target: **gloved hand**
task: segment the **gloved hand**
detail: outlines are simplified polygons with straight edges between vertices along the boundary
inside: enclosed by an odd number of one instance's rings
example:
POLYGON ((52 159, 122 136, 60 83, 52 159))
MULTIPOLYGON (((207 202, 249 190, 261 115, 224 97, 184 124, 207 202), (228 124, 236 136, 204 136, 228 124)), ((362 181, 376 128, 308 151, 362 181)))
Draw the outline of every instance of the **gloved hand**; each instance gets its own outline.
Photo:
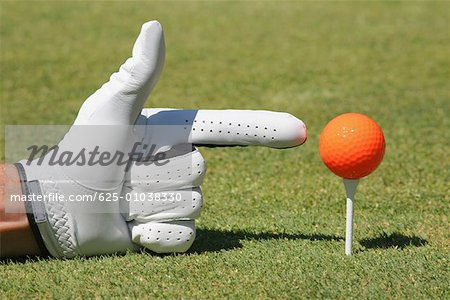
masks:
MULTIPOLYGON (((127 223, 120 213, 120 204, 115 197, 121 193, 126 169, 126 165, 114 162, 104 165, 90 163, 80 157, 75 164, 68 166, 50 163, 55 150, 45 155, 44 160, 22 161, 17 166, 23 182, 23 192, 44 195, 55 193, 68 197, 78 195, 90 196, 97 199, 91 202, 52 201, 44 202, 34 201, 26 204, 29 212, 34 215, 29 220, 39 244, 55 257, 72 257, 78 255, 90 255, 114 253, 139 248, 131 241, 127 223), (100 197, 104 200, 117 200, 115 201, 100 201, 100 197)), ((81 153, 95 151, 112 154, 122 153, 126 156, 131 151, 133 146, 131 125, 135 123, 149 94, 157 82, 163 67, 165 55, 163 31, 161 25, 156 20, 144 24, 132 50, 132 55, 108 81, 84 102, 72 127, 58 146, 57 156, 62 157, 64 152, 73 153, 74 157, 81 153)))
POLYGON ((133 165, 123 190, 131 201, 122 203, 125 218, 129 223, 133 241, 153 251, 161 253, 170 252, 184 252, 191 246, 195 236, 195 219, 199 216, 203 201, 200 186, 206 170, 204 161, 199 151, 189 145, 206 146, 239 146, 256 145, 277 148, 285 148, 297 146, 306 141, 306 127, 300 120, 286 113, 263 111, 229 110, 182 110, 160 109, 144 109, 137 123, 137 127, 141 127, 139 140, 145 145, 152 145, 155 156, 162 151, 172 152, 176 156, 166 155, 167 164, 163 166, 149 165, 133 165), (149 201, 134 201, 137 199, 145 199, 149 201))
POLYGON ((200 185, 205 173, 204 161, 197 149, 188 145, 261 145, 279 148, 293 147, 304 142, 306 138, 306 129, 301 121, 287 114, 281 113, 246 111, 196 111, 157 109, 144 110, 140 116, 142 106, 158 79, 164 63, 164 42, 162 28, 157 21, 145 23, 134 46, 132 55, 110 79, 83 104, 74 124, 59 145, 40 160, 20 162, 17 166, 22 179, 24 193, 44 195, 55 193, 67 196, 74 195, 89 195, 96 201, 80 202, 61 201, 55 202, 27 202, 30 223, 42 245, 55 257, 86 256, 136 250, 143 246, 156 252, 183 252, 189 248, 195 237, 195 220, 199 215, 202 204, 200 185), (105 165, 92 164, 78 156, 75 165, 51 165, 52 155, 61 156, 67 152, 78 154, 90 151, 108 153, 107 160, 117 153, 130 154, 132 164, 109 163, 105 165), (142 147, 136 150, 138 144, 142 147))

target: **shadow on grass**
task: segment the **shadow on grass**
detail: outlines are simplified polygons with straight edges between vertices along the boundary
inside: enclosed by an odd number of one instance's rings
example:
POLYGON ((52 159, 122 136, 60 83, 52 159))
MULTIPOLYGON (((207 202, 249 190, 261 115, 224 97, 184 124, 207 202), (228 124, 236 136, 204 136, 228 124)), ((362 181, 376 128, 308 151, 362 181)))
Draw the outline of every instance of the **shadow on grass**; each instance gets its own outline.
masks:
POLYGON ((299 233, 295 234, 283 233, 272 233, 266 232, 256 233, 252 233, 240 230, 232 231, 205 229, 198 229, 197 232, 196 240, 188 253, 195 253, 216 252, 224 250, 229 250, 238 248, 242 248, 241 241, 246 240, 257 240, 255 241, 281 239, 294 240, 301 239, 299 240, 320 241, 340 241, 344 239, 338 236, 319 234, 303 234, 299 233))
POLYGON ((12 257, 4 258, 0 258, 0 265, 15 264, 21 264, 32 263, 42 261, 46 261, 52 259, 54 259, 53 258, 46 256, 38 256, 30 255, 32 256, 12 257))
MULTIPOLYGON (((198 229, 195 242, 189 251, 184 255, 205 253, 210 252, 216 252, 230 250, 242 247, 241 241, 246 240, 254 240, 258 241, 265 240, 272 240, 276 239, 280 240, 284 239, 291 240, 297 240, 295 239, 314 241, 343 241, 342 237, 332 235, 316 234, 308 234, 268 233, 270 232, 252 233, 241 230, 230 231, 206 229, 198 229)), ((24 264, 50 260, 54 258, 39 256, 27 256, 25 257, 4 258, 0 259, 0 265, 13 263, 24 264)), ((155 256, 166 257, 175 256, 178 254, 158 254, 142 248, 141 253, 155 256)), ((84 259, 97 259, 94 257, 87 257, 84 259)), ((123 254, 113 254, 117 256, 123 256, 123 254)))
MULTIPOLYGON (((18 257, 14 257, 0 258, 0 265, 17 264, 24 264, 42 262, 58 259, 50 256, 28 255, 26 256, 18 257)), ((85 257, 81 256, 74 258, 74 259, 89 260, 100 260, 104 258, 117 257, 124 257, 128 253, 134 253, 130 250, 127 251, 129 252, 123 253, 106 254, 102 255, 85 257)), ((72 259, 66 258, 61 258, 57 260, 68 260, 71 261, 72 259)), ((146 250, 142 250, 143 252, 146 250)))
MULTIPOLYGON (((198 229, 196 239, 193 245, 187 254, 198 254, 210 252, 217 252, 235 249, 242 248, 242 241, 248 241, 252 240, 256 241, 269 240, 298 240, 321 241, 343 241, 343 238, 336 235, 291 233, 273 233, 267 232, 253 233, 241 230, 230 231, 209 229, 198 229)), ((419 247, 427 245, 429 241, 417 236, 408 236, 398 233, 383 233, 374 238, 360 240, 359 243, 367 249, 376 249, 374 248, 385 249, 391 248, 398 249, 403 249, 410 246, 419 247)), ((25 256, 27 257, 7 258, 0 259, 0 265, 5 264, 16 263, 23 264, 49 260, 54 258, 34 256, 25 256)), ((163 257, 172 256, 178 254, 157 254, 147 250, 142 250, 142 253, 146 253, 150 255, 157 255, 163 257)), ((114 254, 117 256, 123 256, 120 254, 114 254)), ((92 257, 88 257, 87 259, 92 259, 92 257)))
POLYGON ((366 239, 359 241, 361 245, 368 249, 376 249, 374 248, 383 249, 393 248, 398 249, 403 249, 410 246, 419 247, 425 246, 429 242, 421 237, 415 236, 409 236, 394 232, 390 234, 383 233, 378 236, 374 238, 366 239))

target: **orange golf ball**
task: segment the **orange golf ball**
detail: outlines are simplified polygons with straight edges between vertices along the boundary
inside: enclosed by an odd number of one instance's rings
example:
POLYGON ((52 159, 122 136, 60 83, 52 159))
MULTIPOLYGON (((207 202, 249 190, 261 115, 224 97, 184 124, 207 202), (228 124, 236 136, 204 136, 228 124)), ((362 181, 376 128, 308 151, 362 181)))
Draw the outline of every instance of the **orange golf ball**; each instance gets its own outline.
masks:
POLYGON ((385 149, 385 140, 382 130, 378 124, 368 116, 357 113, 348 113, 337 116, 326 125, 321 134, 319 140, 319 149, 321 157, 326 166, 334 173, 342 178, 351 179, 356 179, 364 177, 373 172, 379 165, 384 157, 385 149))

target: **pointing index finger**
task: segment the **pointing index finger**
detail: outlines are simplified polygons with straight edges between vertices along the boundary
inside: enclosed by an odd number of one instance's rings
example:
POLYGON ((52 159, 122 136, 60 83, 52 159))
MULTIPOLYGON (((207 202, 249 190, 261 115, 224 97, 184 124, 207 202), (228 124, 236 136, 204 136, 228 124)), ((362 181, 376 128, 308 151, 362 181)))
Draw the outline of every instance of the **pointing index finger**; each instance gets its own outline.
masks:
POLYGON ((306 125, 300 120, 287 113, 274 112, 268 111, 242 110, 199 110, 196 116, 192 127, 191 138, 192 143, 198 145, 250 145, 265 146, 275 148, 287 148, 300 145, 305 142, 307 136, 306 125))
POLYGON ((187 134, 184 141, 200 146, 204 145, 227 146, 245 146, 249 145, 264 146, 275 148, 285 148, 294 147, 303 144, 307 138, 307 130, 305 124, 297 118, 287 113, 257 110, 181 110, 159 109, 144 109, 142 114, 148 117, 147 125, 184 125, 189 126, 191 130, 187 134))

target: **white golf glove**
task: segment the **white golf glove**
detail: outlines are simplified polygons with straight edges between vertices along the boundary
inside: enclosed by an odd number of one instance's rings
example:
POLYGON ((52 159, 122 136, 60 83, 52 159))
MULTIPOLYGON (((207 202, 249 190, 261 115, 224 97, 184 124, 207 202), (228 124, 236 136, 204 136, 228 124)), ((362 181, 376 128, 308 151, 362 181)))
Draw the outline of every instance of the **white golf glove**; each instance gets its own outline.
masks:
POLYGON ((280 148, 294 147, 306 141, 306 128, 302 122, 289 114, 263 111, 237 111, 144 109, 140 115, 144 103, 159 78, 164 62, 164 41, 162 27, 158 22, 152 21, 144 24, 133 49, 132 55, 108 81, 84 102, 74 124, 55 150, 51 151, 40 161, 21 161, 17 166, 21 177, 24 194, 47 195, 54 193, 65 195, 67 200, 70 195, 88 195, 97 200, 88 202, 52 201, 27 202, 30 224, 41 247, 53 256, 70 258, 79 255, 87 256, 137 250, 142 246, 159 253, 188 251, 195 237, 195 219, 199 216, 203 201, 200 186, 206 170, 203 158, 194 145, 258 145, 280 148), (95 148, 102 153, 117 153, 132 154, 132 164, 121 164, 91 165, 79 158, 72 166, 52 165, 51 160, 52 154, 70 152, 77 154, 90 151, 95 148))

